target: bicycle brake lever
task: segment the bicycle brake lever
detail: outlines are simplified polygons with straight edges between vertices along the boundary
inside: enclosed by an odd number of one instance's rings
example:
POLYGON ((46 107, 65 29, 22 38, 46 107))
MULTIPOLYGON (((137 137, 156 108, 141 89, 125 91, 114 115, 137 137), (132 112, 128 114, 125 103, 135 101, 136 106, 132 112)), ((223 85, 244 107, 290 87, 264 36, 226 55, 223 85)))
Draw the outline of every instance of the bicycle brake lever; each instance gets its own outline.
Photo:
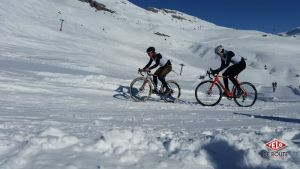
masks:
POLYGON ((214 79, 211 77, 211 73, 207 70, 207 75, 208 75, 210 79, 214 79))
POLYGON ((142 69, 139 68, 138 70, 138 74, 141 74, 139 75, 144 76, 143 72, 142 74, 142 69))

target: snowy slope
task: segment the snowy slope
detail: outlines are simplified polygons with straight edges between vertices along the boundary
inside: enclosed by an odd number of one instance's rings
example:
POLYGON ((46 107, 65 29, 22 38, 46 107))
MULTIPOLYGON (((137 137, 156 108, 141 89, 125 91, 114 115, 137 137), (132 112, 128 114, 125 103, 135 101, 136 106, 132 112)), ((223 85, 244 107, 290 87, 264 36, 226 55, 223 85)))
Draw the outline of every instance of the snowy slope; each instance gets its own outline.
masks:
POLYGON ((260 83, 270 83, 269 81, 276 80, 285 86, 300 81, 294 77, 299 73, 299 40, 291 39, 285 39, 271 35, 263 37, 261 32, 249 31, 242 31, 222 28, 190 16, 178 13, 188 20, 182 20, 171 18, 172 13, 166 13, 162 11, 155 13, 141 9, 126 1, 98 1, 106 4, 107 8, 117 12, 114 14, 102 11, 94 12, 95 8, 91 8, 88 3, 70 1, 52 1, 46 2, 42 1, 38 2, 34 1, 7 2, 2 6, 1 15, 6 26, 0 28, 4 35, 2 48, 12 50, 17 47, 26 49, 12 56, 6 55, 8 57, 28 58, 38 60, 56 61, 60 64, 71 66, 79 66, 83 69, 95 71, 104 74, 120 77, 132 75, 128 74, 115 73, 121 69, 125 72, 131 72, 135 68, 143 66, 147 59, 144 52, 147 47, 153 45, 165 55, 171 57, 179 70, 179 62, 187 65, 187 75, 198 75, 201 71, 211 67, 219 66, 219 62, 213 53, 213 46, 221 44, 237 52, 248 59, 249 70, 245 71, 245 76, 251 76, 250 80, 260 83), (59 32, 60 23, 59 19, 64 19, 63 31, 59 32), (169 38, 159 36, 154 34, 156 31, 170 36, 169 38), (264 65, 268 65, 268 70, 264 72, 264 65), (253 73, 263 75, 252 77, 253 73), (10 9, 19 9, 12 13, 10 9), (55 5, 60 2, 63 5, 55 5))
POLYGON ((236 168, 276 168, 297 169, 300 164, 299 76, 300 72, 299 68, 300 58, 299 39, 279 37, 256 31, 247 31, 224 28, 174 10, 159 10, 155 12, 142 9, 125 0, 96 0, 112 12, 93 9, 88 3, 75 0, 20 0, 16 1, 0 1, 0 19, 2 24, 0 31, 0 169, 49 169, 64 168, 68 169, 97 168, 146 168, 205 168, 209 169, 236 168), (252 82, 257 86, 260 98, 253 108, 240 108, 231 101, 223 99, 217 107, 204 107, 195 103, 194 88, 199 82, 198 77, 210 67, 219 67, 219 59, 213 54, 213 49, 217 44, 222 44, 247 58, 248 67, 239 78, 252 82), (185 64, 182 77, 173 72, 167 77, 178 80, 183 92, 179 104, 167 104, 154 97, 150 102, 138 103, 131 101, 128 95, 128 86, 133 78, 137 76, 137 68, 144 66, 149 61, 145 51, 148 46, 154 46, 165 56, 171 58, 176 72, 180 70, 180 62, 185 64), (274 137, 284 141, 289 146, 286 150, 289 154, 287 159, 268 159, 261 154, 268 151, 263 145, 274 137), (273 93, 270 88, 273 81, 278 81, 278 92, 273 93), (63 19, 63 30, 59 31, 63 19), (159 36, 157 32, 169 36, 159 36))

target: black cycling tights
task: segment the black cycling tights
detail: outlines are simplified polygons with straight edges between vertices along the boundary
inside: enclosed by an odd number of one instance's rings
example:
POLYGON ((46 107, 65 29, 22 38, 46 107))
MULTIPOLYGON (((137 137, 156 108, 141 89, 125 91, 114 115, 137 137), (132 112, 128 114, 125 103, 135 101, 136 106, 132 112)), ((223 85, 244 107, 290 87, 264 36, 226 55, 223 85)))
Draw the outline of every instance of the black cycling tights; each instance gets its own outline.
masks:
POLYGON ((246 64, 244 60, 242 60, 242 61, 235 65, 230 66, 222 75, 225 77, 227 76, 229 77, 227 78, 223 78, 225 87, 229 92, 228 82, 228 78, 232 81, 232 83, 238 88, 236 89, 240 89, 240 85, 239 84, 234 77, 237 75, 246 68, 246 64))

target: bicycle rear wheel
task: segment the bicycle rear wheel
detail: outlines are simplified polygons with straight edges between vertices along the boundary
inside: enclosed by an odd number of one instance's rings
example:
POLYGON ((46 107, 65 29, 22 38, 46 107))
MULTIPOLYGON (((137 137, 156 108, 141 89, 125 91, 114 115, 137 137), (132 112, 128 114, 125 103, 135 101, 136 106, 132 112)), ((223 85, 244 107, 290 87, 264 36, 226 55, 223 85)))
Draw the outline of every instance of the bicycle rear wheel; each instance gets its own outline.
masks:
MULTIPOLYGON (((181 94, 181 89, 179 85, 176 81, 172 80, 168 80, 170 81, 167 81, 168 86, 171 90, 171 92, 162 96, 162 99, 166 102, 170 102, 174 103, 174 102, 178 101, 179 98, 181 94)), ((162 88, 161 92, 164 93, 166 89, 167 88, 163 87, 162 88)))
POLYGON ((139 102, 140 101, 144 101, 148 100, 150 96, 152 91, 152 87, 150 83, 151 83, 150 81, 143 77, 139 77, 135 79, 134 79, 130 85, 130 95, 132 99, 139 102))
POLYGON ((243 91, 243 94, 241 96, 237 96, 237 91, 235 87, 234 86, 233 92, 234 100, 236 104, 242 107, 249 107, 253 106, 257 99, 257 91, 254 85, 249 82, 244 82, 240 83, 240 86, 243 91))
POLYGON ((195 96, 198 103, 204 106, 214 106, 220 102, 222 97, 222 92, 221 88, 218 84, 214 84, 215 85, 211 88, 212 84, 213 85, 213 81, 203 81, 196 87, 195 92, 195 96))

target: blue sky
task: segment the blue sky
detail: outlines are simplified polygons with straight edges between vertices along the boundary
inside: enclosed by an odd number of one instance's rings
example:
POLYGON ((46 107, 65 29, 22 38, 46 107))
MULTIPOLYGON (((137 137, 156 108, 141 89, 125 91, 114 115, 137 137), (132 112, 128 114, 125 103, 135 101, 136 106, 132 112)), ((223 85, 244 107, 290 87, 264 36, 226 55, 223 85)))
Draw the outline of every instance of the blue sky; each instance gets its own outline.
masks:
POLYGON ((256 30, 272 33, 284 32, 292 29, 296 27, 300 27, 300 0, 128 0, 140 7, 146 8, 150 6, 152 7, 173 9, 198 17, 202 19, 222 26, 239 29, 256 30))

